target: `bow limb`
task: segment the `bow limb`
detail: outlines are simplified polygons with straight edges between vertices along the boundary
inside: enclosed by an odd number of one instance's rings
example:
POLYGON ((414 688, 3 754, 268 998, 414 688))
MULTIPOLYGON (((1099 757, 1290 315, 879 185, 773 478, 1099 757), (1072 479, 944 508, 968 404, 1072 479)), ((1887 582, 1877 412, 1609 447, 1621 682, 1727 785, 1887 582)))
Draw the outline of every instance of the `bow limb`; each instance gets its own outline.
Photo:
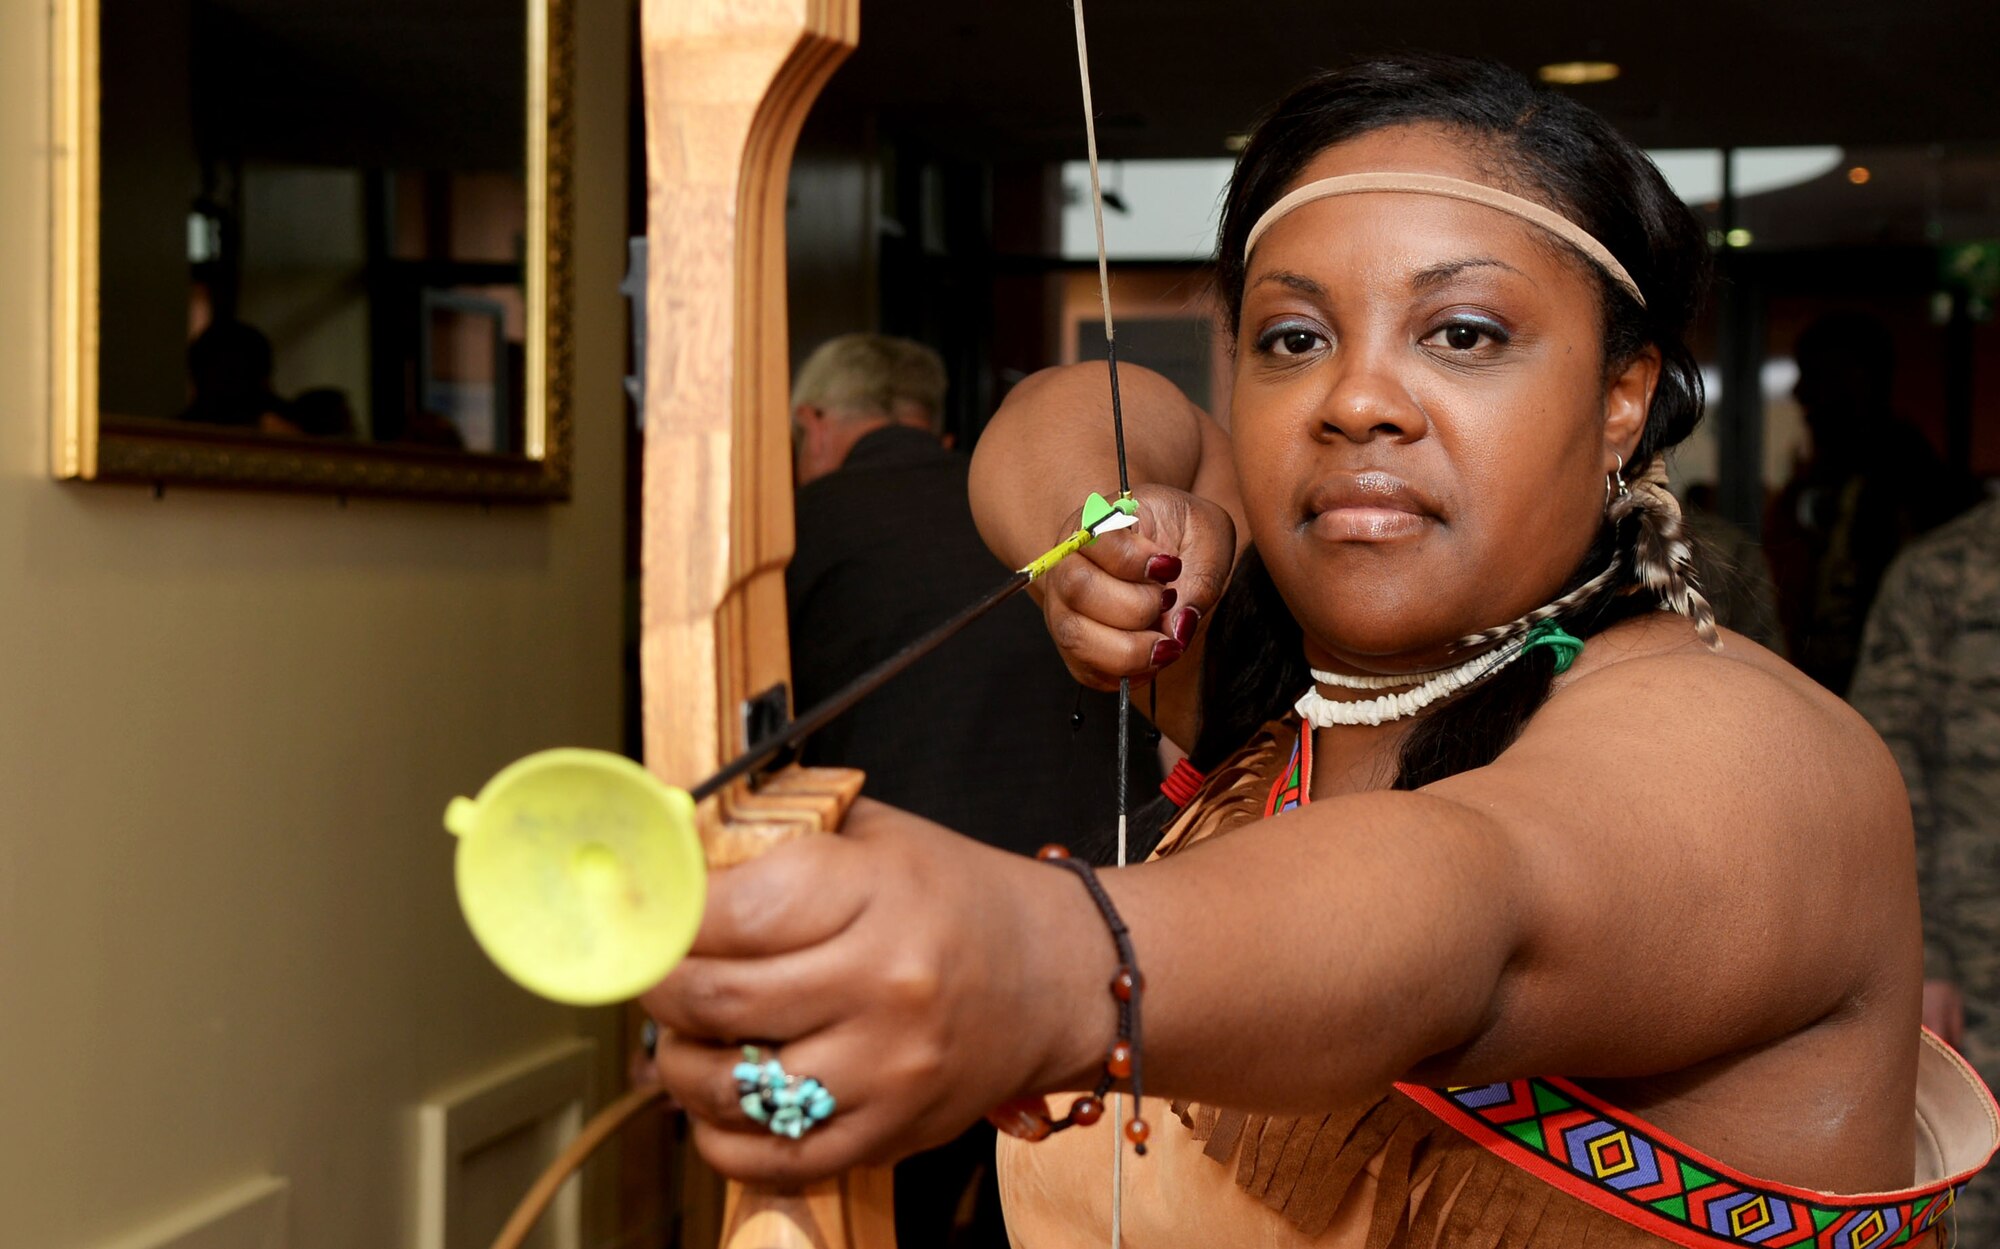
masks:
MULTIPOLYGON (((677 785, 708 774, 745 746, 745 707, 759 694, 788 685, 789 667, 783 573, 794 549, 783 227, 787 177, 798 130, 822 85, 858 39, 858 0, 644 0, 641 31, 647 140, 649 266, 647 288, 642 659, 646 759, 657 776, 677 785)), ((868 1168, 795 1191, 730 1184, 723 1218, 722 1249, 894 1249, 889 1172, 868 1168)), ((835 829, 861 783, 855 772, 793 770, 751 794, 740 782, 703 804, 698 819, 711 866, 726 868, 793 836, 835 829)))

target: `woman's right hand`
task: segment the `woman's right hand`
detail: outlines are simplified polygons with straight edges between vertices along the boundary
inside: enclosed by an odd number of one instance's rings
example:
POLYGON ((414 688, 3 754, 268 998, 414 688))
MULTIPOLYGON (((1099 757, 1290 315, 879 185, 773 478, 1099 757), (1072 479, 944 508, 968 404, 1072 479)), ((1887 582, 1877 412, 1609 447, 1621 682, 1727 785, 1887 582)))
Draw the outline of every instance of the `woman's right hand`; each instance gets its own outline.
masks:
POLYGON ((1142 706, 1162 732, 1184 748, 1192 747, 1200 719, 1199 663, 1188 660, 1201 646, 1202 628, 1226 585, 1244 534, 1228 434, 1162 375, 1130 364, 1120 371, 1127 471, 1119 471, 1108 370, 1101 362, 1044 370, 1016 385, 979 439, 968 480, 974 515, 983 538, 1004 565, 1019 569, 1076 529, 1084 497, 1129 476, 1140 507, 1138 526, 1102 537, 1053 569, 1031 591, 1044 608, 1052 635, 1075 679, 1095 689, 1116 689, 1122 677, 1152 686, 1142 706), (1067 529, 1055 522, 1068 510, 1067 529))
MULTIPOLYGON (((1194 646, 1200 629, 1227 585, 1236 551, 1236 526, 1226 508, 1197 495, 1160 485, 1140 485, 1132 492, 1139 506, 1138 525, 1101 537, 1059 564, 1042 579, 1042 601, 1050 633, 1073 676, 1082 684, 1100 690, 1115 689, 1124 677, 1139 685, 1152 680, 1194 646)), ((1068 533, 1080 522, 1080 512, 1070 518, 1068 533)))

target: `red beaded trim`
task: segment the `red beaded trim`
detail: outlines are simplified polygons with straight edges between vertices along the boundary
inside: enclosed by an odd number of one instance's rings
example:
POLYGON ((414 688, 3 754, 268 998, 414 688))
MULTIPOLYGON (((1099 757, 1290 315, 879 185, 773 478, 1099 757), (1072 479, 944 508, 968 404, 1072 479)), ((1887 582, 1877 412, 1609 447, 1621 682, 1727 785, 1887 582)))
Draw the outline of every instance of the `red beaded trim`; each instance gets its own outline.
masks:
POLYGON ((1186 757, 1179 759, 1160 786, 1161 792, 1178 808, 1184 808, 1193 798, 1205 779, 1205 774, 1191 765, 1186 757))

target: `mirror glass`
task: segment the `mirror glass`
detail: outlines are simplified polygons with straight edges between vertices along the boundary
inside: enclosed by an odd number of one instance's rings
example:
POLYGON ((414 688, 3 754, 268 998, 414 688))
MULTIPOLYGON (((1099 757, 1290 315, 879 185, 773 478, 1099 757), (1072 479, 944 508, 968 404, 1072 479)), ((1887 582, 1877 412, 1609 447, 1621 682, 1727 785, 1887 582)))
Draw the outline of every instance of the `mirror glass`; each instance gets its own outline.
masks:
POLYGON ((177 447, 228 446, 251 454, 363 456, 345 475, 363 474, 367 457, 540 460, 548 456, 547 327, 532 305, 548 280, 530 269, 550 249, 533 235, 546 219, 530 159, 550 147, 529 129, 549 51, 533 42, 548 29, 549 0, 99 0, 97 429, 106 449, 121 439, 171 440, 177 447))

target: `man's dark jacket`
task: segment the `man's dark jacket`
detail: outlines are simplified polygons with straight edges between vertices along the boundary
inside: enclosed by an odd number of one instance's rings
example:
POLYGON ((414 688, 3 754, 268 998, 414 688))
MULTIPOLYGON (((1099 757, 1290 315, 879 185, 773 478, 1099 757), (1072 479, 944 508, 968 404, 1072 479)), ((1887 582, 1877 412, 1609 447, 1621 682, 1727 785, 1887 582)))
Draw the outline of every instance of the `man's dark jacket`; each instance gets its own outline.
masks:
MULTIPOLYGON (((1033 600, 1025 592, 971 627, 816 736, 805 751, 806 763, 859 767, 868 774, 866 793, 996 846, 1027 853, 1052 840, 1074 845, 1098 839, 1115 820, 1115 699, 1086 694, 1082 728, 1071 727, 1079 689, 1066 673, 1033 600)), ((1008 575, 976 533, 967 496, 969 462, 920 429, 892 424, 863 436, 838 470, 806 485, 797 495, 797 551, 787 575, 795 706, 801 711, 995 587, 1008 575)), ((1154 796, 1158 773, 1146 725, 1134 716, 1132 804, 1136 808, 1154 796)))

